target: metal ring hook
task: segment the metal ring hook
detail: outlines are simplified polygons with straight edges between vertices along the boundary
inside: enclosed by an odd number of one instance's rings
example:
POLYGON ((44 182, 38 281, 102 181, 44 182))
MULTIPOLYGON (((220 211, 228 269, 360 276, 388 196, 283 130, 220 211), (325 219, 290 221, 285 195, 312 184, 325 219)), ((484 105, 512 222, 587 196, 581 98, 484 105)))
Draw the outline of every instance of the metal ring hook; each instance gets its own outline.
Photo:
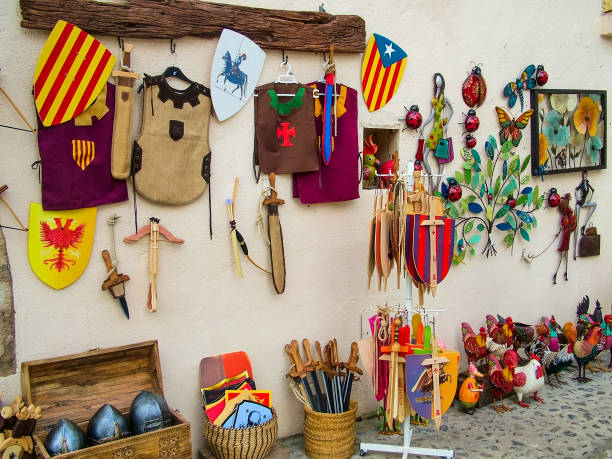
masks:
POLYGON ((175 54, 176 47, 176 43, 175 45, 174 41, 172 37, 170 40, 170 52, 173 54, 175 54))
POLYGON ((124 49, 124 40, 120 37, 118 35, 117 40, 118 38, 118 44, 121 51, 125 50, 124 49))

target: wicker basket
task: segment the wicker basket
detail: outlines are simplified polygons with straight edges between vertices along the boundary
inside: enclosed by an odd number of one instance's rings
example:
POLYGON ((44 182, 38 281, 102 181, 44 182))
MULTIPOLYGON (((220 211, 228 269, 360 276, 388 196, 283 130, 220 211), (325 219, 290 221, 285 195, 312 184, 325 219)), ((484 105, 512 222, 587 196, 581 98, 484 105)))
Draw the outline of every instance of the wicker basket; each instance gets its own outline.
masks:
POLYGON ((220 459, 260 459, 266 457, 270 452, 277 438, 278 432, 277 414, 272 407, 273 416, 271 420, 264 424, 243 429, 227 429, 220 426, 213 425, 205 414, 203 430, 204 435, 211 453, 216 457, 220 459))
POLYGON ((343 413, 331 414, 315 412, 308 407, 304 406, 305 417, 304 430, 304 448, 308 456, 314 459, 345 459, 350 457, 354 453, 355 445, 355 422, 358 405, 355 401, 351 400, 349 410, 343 413))

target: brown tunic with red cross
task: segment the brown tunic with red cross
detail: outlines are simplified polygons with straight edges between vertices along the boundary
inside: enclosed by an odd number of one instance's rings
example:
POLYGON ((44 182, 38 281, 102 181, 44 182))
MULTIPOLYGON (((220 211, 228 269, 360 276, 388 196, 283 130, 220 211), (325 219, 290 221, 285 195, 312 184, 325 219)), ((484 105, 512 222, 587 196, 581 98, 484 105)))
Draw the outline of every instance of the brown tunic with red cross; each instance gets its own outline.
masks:
POLYGON ((256 179, 260 178, 258 172, 282 174, 315 171, 319 169, 319 153, 317 141, 315 122, 313 115, 314 109, 313 88, 301 84, 269 83, 256 88, 255 109, 255 131, 254 154, 253 159, 256 179), (292 94, 285 97, 281 94, 292 94))

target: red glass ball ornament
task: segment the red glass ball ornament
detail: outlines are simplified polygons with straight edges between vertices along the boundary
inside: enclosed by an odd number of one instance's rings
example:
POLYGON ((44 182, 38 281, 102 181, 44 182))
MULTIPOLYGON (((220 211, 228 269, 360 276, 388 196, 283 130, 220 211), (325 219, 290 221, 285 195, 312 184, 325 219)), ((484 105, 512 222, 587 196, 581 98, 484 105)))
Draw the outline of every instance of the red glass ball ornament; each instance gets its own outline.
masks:
POLYGON ((457 201, 461 198, 462 194, 462 189, 460 185, 458 183, 456 179, 452 178, 451 177, 448 181, 449 186, 448 189, 448 200, 452 202, 456 202, 457 201))
POLYGON ((548 80, 548 73, 544 70, 544 66, 543 65, 539 65, 537 66, 536 77, 536 81, 539 86, 542 86, 546 84, 548 80))
POLYGON ((475 147, 477 142, 476 140, 477 139, 472 136, 468 134, 465 138, 465 142, 467 147, 469 148, 473 148, 475 147))
POLYGON ((509 196, 506 201, 506 205, 507 205, 512 209, 514 209, 517 203, 517 201, 513 196, 509 196))
POLYGON ((548 203, 550 207, 556 207, 559 205, 560 201, 560 196, 557 192, 557 188, 552 188, 549 190, 548 199, 548 203))
POLYGON ((412 105, 406 115, 405 121, 408 128, 413 129, 418 129, 421 125, 423 121, 422 115, 419 111, 419 107, 416 105, 412 105))
POLYGON ((479 119, 476 115, 476 111, 474 109, 470 109, 467 115, 464 123, 466 131, 469 132, 473 132, 477 130, 479 126, 479 119))
POLYGON ((479 66, 475 66, 462 85, 462 95, 465 103, 470 107, 478 107, 482 105, 486 99, 487 87, 479 66))

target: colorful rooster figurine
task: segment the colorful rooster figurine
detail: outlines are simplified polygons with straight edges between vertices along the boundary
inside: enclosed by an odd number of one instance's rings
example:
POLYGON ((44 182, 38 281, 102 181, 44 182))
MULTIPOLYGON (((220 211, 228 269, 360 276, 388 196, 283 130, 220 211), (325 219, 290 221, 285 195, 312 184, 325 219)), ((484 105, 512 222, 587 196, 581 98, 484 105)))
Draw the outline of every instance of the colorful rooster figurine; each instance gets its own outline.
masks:
POLYGON ((375 156, 379 147, 372 141, 372 135, 370 135, 367 140, 364 140, 363 155, 363 164, 362 176, 365 188, 371 188, 374 186, 376 178, 376 171, 380 164, 380 162, 375 156))
POLYGON ((514 390, 518 398, 518 404, 522 407, 529 408, 529 404, 522 401, 524 395, 533 392, 533 399, 539 402, 543 402, 542 398, 538 397, 537 392, 539 390, 543 387, 545 382, 543 370, 538 357, 532 353, 530 357, 530 361, 524 366, 516 367, 514 370, 514 390))
POLYGON ((483 385, 478 384, 475 378, 476 376, 482 378, 483 376, 478 370, 473 362, 470 362, 469 367, 469 376, 464 381, 459 391, 459 398, 466 414, 474 415, 475 407, 483 390, 483 385))
POLYGON ((471 327, 467 322, 462 322, 461 327, 462 337, 467 358, 469 363, 475 362, 476 363, 481 359, 486 357, 487 353, 487 335, 484 327, 480 327, 478 336, 474 333, 471 327))
POLYGON ((496 412, 501 413, 508 411, 512 411, 512 408, 504 404, 503 399, 504 395, 509 393, 513 390, 514 384, 514 369, 518 364, 519 360, 518 355, 514 350, 509 350, 504 354, 503 361, 504 366, 503 368, 496 356, 488 354, 489 379, 492 386, 493 404, 493 408, 496 412), (502 406, 497 408, 496 401, 499 397, 502 406))
POLYGON ((560 372, 573 364, 574 358, 572 353, 568 352, 569 344, 564 345, 562 349, 558 351, 552 351, 545 342, 545 337, 540 336, 534 345, 533 348, 534 353, 540 358, 540 361, 546 375, 548 384, 552 387, 557 387, 552 382, 551 377, 555 375, 556 382, 560 385, 565 383, 559 377, 560 372))
POLYGON ((563 331, 569 342, 569 347, 568 352, 573 352, 578 368, 578 375, 575 379, 582 384, 591 380, 585 376, 586 366, 594 360, 604 346, 600 340, 601 332, 600 327, 596 325, 589 329, 583 340, 584 327, 581 327, 580 333, 576 332, 576 327, 573 323, 569 322, 563 326, 563 331))

